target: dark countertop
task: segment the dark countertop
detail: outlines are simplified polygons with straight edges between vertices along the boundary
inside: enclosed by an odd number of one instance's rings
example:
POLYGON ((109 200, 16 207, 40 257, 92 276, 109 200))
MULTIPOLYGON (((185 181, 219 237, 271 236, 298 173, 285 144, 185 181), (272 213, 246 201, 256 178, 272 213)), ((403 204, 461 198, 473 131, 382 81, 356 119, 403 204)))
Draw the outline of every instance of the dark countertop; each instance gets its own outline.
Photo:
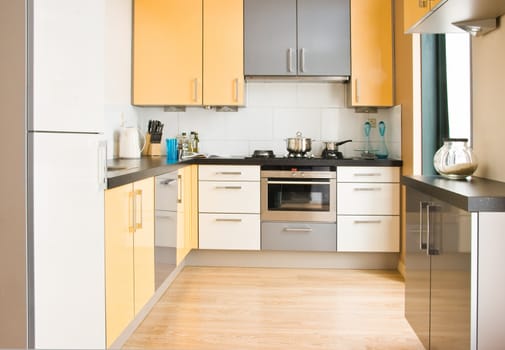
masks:
POLYGON ((498 212, 505 211, 505 183, 478 177, 474 177, 470 180, 452 180, 444 178, 440 176, 401 176, 401 183, 405 185, 432 196, 457 207, 470 212, 498 212))
POLYGON ((160 175, 170 172, 189 164, 239 165, 316 165, 351 166, 392 166, 397 167, 402 166, 402 161, 391 159, 377 160, 347 159, 341 160, 314 158, 304 159, 282 158, 255 158, 245 157, 223 158, 198 158, 176 162, 169 162, 165 156, 158 157, 143 157, 139 159, 116 159, 108 161, 109 170, 107 175, 108 179, 107 184, 107 188, 113 188, 149 177, 160 175), (117 167, 122 169, 111 171, 109 167, 117 167))

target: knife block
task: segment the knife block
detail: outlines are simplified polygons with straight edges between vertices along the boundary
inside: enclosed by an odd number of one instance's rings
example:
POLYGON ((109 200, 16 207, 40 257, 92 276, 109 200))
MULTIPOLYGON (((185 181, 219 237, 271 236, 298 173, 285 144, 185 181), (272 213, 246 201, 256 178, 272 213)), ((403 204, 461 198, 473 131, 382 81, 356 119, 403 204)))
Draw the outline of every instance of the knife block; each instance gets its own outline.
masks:
POLYGON ((151 135, 148 133, 146 133, 145 136, 145 144, 143 149, 142 150, 142 155, 147 156, 145 155, 149 155, 149 151, 151 143, 151 135))
POLYGON ((161 148, 160 143, 149 143, 148 151, 148 155, 153 156, 160 156, 161 154, 161 148))

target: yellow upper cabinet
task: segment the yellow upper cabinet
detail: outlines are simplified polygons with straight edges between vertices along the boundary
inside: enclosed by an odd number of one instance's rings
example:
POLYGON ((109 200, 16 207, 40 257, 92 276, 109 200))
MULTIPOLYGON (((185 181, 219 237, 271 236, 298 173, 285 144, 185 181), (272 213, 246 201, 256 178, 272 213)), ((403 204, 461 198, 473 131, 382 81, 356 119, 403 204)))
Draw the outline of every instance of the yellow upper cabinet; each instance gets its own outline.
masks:
POLYGON ((404 0, 404 31, 406 31, 418 22, 431 10, 443 0, 404 0))
POLYGON ((243 56, 243 0, 204 0, 203 11, 204 16, 203 47, 203 55, 204 61, 203 72, 204 76, 203 83, 203 93, 204 105, 243 105, 244 97, 243 56))
POLYGON ((392 5, 391 0, 351 0, 351 66, 350 101, 352 106, 367 106, 388 107, 393 105, 393 50, 392 5))
POLYGON ((243 51, 243 0, 134 0, 133 39, 133 84, 132 99, 134 105, 244 105, 243 51))
POLYGON ((202 86, 202 0, 134 0, 133 35, 133 58, 132 99, 134 105, 201 105, 203 101, 202 86))

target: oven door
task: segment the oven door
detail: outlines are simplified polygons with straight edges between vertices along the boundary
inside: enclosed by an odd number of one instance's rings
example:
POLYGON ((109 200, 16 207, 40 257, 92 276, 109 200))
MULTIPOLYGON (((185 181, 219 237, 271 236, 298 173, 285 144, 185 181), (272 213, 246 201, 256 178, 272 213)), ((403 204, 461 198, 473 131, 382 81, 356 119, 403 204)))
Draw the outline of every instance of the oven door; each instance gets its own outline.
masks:
POLYGON ((299 178, 301 179, 268 177, 261 179, 261 221, 301 221, 324 222, 336 222, 336 180, 328 178, 299 178))

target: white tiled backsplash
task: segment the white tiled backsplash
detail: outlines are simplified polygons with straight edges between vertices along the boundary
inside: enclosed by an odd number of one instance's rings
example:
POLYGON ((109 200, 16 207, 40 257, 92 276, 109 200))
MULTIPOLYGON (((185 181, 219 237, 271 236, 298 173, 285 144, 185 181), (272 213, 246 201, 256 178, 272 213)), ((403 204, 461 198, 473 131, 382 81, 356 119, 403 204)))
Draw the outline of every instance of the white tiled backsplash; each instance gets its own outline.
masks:
MULTIPOLYGON (((163 139, 173 137, 182 132, 198 131, 200 139, 200 152, 223 155, 249 155, 256 149, 272 149, 276 155, 284 155, 286 151, 286 138, 295 136, 298 130, 305 136, 313 139, 312 146, 314 155, 320 154, 322 147, 321 141, 341 141, 352 138, 353 142, 340 146, 339 150, 343 152, 345 157, 359 156, 360 150, 364 147, 365 139, 363 124, 370 118, 375 118, 377 123, 382 119, 386 125, 386 141, 391 158, 401 159, 401 106, 378 110, 378 114, 356 113, 353 108, 346 108, 346 85, 339 83, 319 82, 315 83, 303 82, 247 82, 246 108, 239 108, 238 112, 218 112, 201 108, 187 108, 185 112, 166 112, 160 107, 137 107, 125 106, 122 111, 120 106, 108 106, 107 114, 107 136, 110 143, 117 144, 117 130, 121 124, 121 112, 126 125, 131 126, 136 124, 145 132, 149 119, 156 119, 165 124, 163 139)), ((373 128, 370 135, 372 146, 377 145, 380 138, 377 128, 373 128)), ((117 145, 109 152, 109 157, 117 156, 117 145)), ((163 141, 162 150, 165 154, 165 146, 163 141)))

